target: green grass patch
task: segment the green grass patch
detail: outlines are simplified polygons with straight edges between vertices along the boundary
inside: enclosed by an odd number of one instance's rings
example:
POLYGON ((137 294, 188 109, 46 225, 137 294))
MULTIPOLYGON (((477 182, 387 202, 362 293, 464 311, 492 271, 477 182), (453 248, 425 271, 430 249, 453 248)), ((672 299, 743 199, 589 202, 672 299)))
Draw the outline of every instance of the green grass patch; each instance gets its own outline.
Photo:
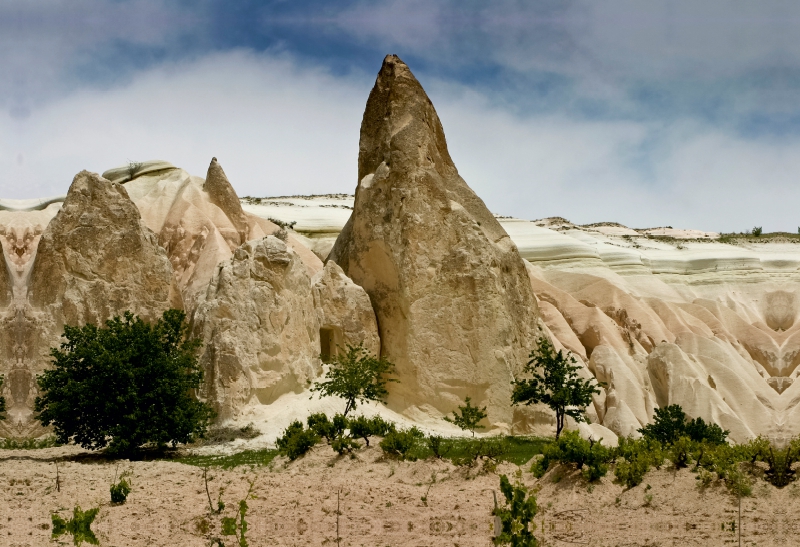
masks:
POLYGON ((272 449, 264 449, 260 450, 247 450, 229 455, 190 455, 174 457, 172 461, 199 467, 218 467, 224 469, 229 469, 241 466, 262 466, 267 465, 280 453, 276 450, 272 449))

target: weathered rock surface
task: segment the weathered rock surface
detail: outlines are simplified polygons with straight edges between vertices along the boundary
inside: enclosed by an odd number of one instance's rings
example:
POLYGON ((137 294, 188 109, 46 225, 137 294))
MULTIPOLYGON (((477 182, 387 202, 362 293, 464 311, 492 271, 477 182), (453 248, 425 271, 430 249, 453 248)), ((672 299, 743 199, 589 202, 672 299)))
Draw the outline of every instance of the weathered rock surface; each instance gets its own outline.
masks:
POLYGON ((467 396, 488 409, 490 423, 510 425, 513 413, 509 404, 511 381, 524 365, 534 339, 537 309, 523 261, 510 238, 477 196, 460 177, 448 153, 444 133, 434 107, 409 69, 397 56, 386 57, 366 106, 362 124, 354 211, 329 256, 369 294, 377 316, 383 355, 396 364, 399 383, 391 386, 390 404, 412 413, 449 413, 467 396))
POLYGON ((380 340, 375 316, 369 297, 362 287, 357 285, 345 275, 341 268, 334 261, 328 261, 323 270, 316 274, 312 280, 314 299, 321 331, 328 336, 328 341, 321 340, 322 354, 334 355, 337 350, 345 350, 348 345, 361 345, 373 355, 380 355, 380 340))
POLYGON ((102 322, 117 313, 128 310, 147 319, 156 319, 167 308, 182 308, 181 297, 165 252, 158 244, 155 235, 143 223, 138 209, 130 199, 123 185, 112 183, 93 173, 83 171, 75 177, 61 209, 41 236, 29 286, 29 302, 35 308, 42 309, 58 326, 102 322))
POLYGON ((252 240, 237 248, 232 257, 219 265, 205 293, 200 297, 193 321, 192 332, 204 341, 200 362, 206 372, 205 387, 202 395, 213 404, 222 420, 237 417, 248 404, 269 404, 285 393, 302 391, 319 372, 319 327, 309 275, 301 257, 283 241, 273 236, 252 240))

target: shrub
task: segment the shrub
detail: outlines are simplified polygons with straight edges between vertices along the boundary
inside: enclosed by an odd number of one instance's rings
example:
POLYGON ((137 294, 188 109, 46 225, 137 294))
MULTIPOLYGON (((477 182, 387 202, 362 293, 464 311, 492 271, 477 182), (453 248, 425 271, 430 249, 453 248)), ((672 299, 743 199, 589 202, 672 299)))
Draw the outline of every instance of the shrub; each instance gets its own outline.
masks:
POLYGON ((57 537, 67 533, 72 534, 74 545, 79 545, 84 542, 94 545, 99 545, 97 538, 91 529, 91 525, 99 512, 99 508, 94 508, 86 511, 82 511, 80 506, 76 506, 73 511, 73 517, 68 521, 55 514, 51 514, 52 526, 52 536, 57 537))
POLYGON ((445 416, 444 420, 457 426, 464 431, 469 430, 474 438, 475 428, 482 429, 485 427, 478 425, 480 421, 487 417, 486 409, 485 405, 483 408, 471 406, 471 397, 465 397, 465 406, 458 406, 458 412, 453 411, 453 418, 445 416))
POLYGON ((617 481, 629 488, 635 487, 642 482, 644 476, 651 467, 660 468, 664 460, 664 455, 661 445, 658 441, 646 438, 638 439, 633 439, 629 437, 620 437, 618 446, 615 451, 616 457, 616 464, 614 472, 617 481))
POLYGON ((499 523, 497 534, 493 541, 494 545, 511 545, 515 547, 538 547, 538 542, 532 532, 533 520, 538 510, 535 497, 519 480, 512 486, 506 475, 500 475, 500 489, 505 499, 504 507, 498 507, 495 500, 495 507, 492 513, 499 523))
POLYGON ((532 379, 513 381, 512 404, 523 404, 543 403, 549 406, 556 414, 556 439, 559 438, 564 426, 565 417, 570 416, 577 422, 586 422, 588 419, 584 411, 592 401, 592 395, 600 393, 595 379, 584 380, 576 373, 580 368, 571 354, 564 355, 562 351, 556 352, 548 339, 541 337, 538 342, 538 348, 533 350, 530 355, 530 359, 523 371, 532 375, 532 379))
POLYGON ((762 227, 760 226, 756 227, 754 227, 751 231, 752 235, 759 238, 762 233, 762 227))
POLYGON ((498 438, 485 438, 468 444, 465 448, 464 452, 461 456, 453 457, 452 462, 456 465, 470 467, 476 465, 479 460, 483 460, 483 470, 489 472, 494 472, 497 465, 508 450, 508 444, 504 439, 498 438))
POLYGON ((425 436, 416 426, 409 429, 401 430, 395 429, 389 432, 380 442, 380 446, 384 453, 390 456, 402 459, 415 459, 408 453, 414 448, 418 441, 425 436))
POLYGON ((306 453, 318 442, 319 438, 312 429, 304 429, 302 423, 296 420, 289 425, 281 437, 277 439, 276 444, 281 454, 285 455, 291 460, 295 460, 306 453))
POLYGON ((577 431, 567 431, 555 442, 546 447, 544 451, 544 456, 533 464, 531 471, 535 476, 540 477, 546 472, 551 463, 574 464, 580 470, 583 477, 589 481, 594 481, 606 475, 608 470, 608 464, 613 456, 612 451, 605 447, 600 442, 583 440, 577 431))
POLYGON ((87 449, 108 448, 109 453, 130 454, 149 442, 161 448, 169 444, 186 443, 204 435, 214 412, 190 394, 201 386, 203 375, 195 354, 200 342, 188 339, 184 312, 177 310, 167 310, 157 322, 149 324, 129 312, 106 322, 105 328, 89 324, 82 327, 65 326, 63 336, 67 340, 57 349, 50 349, 54 367, 45 371, 37 380, 41 395, 36 398, 35 407, 42 425, 52 425, 58 442, 65 443, 72 441, 87 449))
POLYGON ((426 440, 427 447, 429 448, 436 459, 441 459, 447 455, 452 448, 452 444, 446 441, 443 436, 433 435, 429 435, 426 440))
POLYGON ((387 382, 396 382, 397 380, 383 377, 394 372, 394 365, 384 358, 377 358, 370 355, 362 345, 356 346, 348 345, 345 353, 336 356, 323 380, 319 382, 311 388, 311 392, 317 392, 324 396, 335 396, 345 399, 346 403, 344 413, 345 417, 349 411, 356 409, 358 403, 364 403, 368 401, 379 401, 383 402, 388 394, 386 387, 387 382))
POLYGON ((372 436, 384 437, 395 428, 394 424, 386 421, 378 415, 371 418, 360 416, 349 421, 350 436, 354 438, 360 438, 364 440, 367 446, 369 446, 369 438, 372 436))
POLYGON ((114 504, 123 504, 126 500, 131 491, 131 487, 127 480, 123 476, 119 482, 110 486, 110 492, 111 502, 114 504))
POLYGON ((692 420, 688 420, 680 405, 671 405, 655 410, 654 422, 645 426, 638 431, 645 437, 659 441, 664 447, 672 444, 682 437, 686 437, 692 441, 700 443, 705 441, 714 444, 726 443, 729 431, 723 430, 717 424, 706 424, 702 418, 696 418, 692 420))
POLYGON ((676 469, 687 467, 692 457, 692 453, 695 448, 695 443, 685 435, 676 440, 669 449, 669 458, 676 469))
POLYGON ((319 437, 324 437, 329 445, 336 440, 341 438, 344 434, 348 427, 348 419, 341 414, 336 414, 332 420, 329 420, 327 416, 323 413, 317 413, 309 416, 307 419, 308 428, 314 432, 319 437))

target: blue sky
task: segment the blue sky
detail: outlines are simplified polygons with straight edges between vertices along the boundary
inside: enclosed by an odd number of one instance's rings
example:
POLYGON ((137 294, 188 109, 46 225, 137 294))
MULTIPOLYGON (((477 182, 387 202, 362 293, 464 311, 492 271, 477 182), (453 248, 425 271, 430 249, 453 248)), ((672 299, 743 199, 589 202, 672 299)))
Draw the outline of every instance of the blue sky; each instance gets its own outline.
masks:
POLYGON ((355 186, 358 128, 366 99, 384 54, 398 53, 419 78, 440 113, 453 157, 462 175, 495 212, 531 219, 559 215, 580 223, 614 221, 637 227, 670 225, 715 230, 796 230, 800 224, 796 204, 800 202, 800 40, 800 8, 789 2, 581 0, 537 1, 426 1, 272 2, 51 0, 37 3, 7 0, 0 5, 0 144, 0 197, 25 198, 65 193, 73 175, 82 168, 100 172, 129 160, 164 159, 203 177, 210 157, 217 156, 240 195, 352 192, 355 186))

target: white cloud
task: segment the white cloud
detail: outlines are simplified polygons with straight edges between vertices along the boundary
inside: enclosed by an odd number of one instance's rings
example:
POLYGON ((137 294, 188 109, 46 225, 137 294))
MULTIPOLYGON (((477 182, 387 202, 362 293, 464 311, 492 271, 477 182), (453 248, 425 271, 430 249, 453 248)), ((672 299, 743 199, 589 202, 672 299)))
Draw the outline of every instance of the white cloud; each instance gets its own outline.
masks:
MULTIPOLYGON (((164 159, 203 177, 211 156, 217 156, 240 195, 273 195, 303 193, 352 192, 355 187, 359 126, 373 75, 334 76, 324 69, 304 66, 288 55, 258 55, 242 51, 209 56, 187 64, 165 64, 141 73, 124 86, 111 89, 81 91, 37 109, 24 121, 0 113, 0 197, 35 197, 65 193, 73 175, 84 168, 99 172, 129 160, 164 159)), ((452 156, 464 178, 495 212, 529 218, 560 215, 577 222, 615 221, 637 227, 668 225, 715 230, 743 230, 759 224, 766 230, 795 230, 800 221, 793 205, 800 201, 800 186, 793 182, 800 169, 796 140, 748 140, 714 127, 686 120, 669 123, 622 121, 593 122, 559 115, 519 118, 465 87, 425 78, 424 83, 443 121, 452 156)))

